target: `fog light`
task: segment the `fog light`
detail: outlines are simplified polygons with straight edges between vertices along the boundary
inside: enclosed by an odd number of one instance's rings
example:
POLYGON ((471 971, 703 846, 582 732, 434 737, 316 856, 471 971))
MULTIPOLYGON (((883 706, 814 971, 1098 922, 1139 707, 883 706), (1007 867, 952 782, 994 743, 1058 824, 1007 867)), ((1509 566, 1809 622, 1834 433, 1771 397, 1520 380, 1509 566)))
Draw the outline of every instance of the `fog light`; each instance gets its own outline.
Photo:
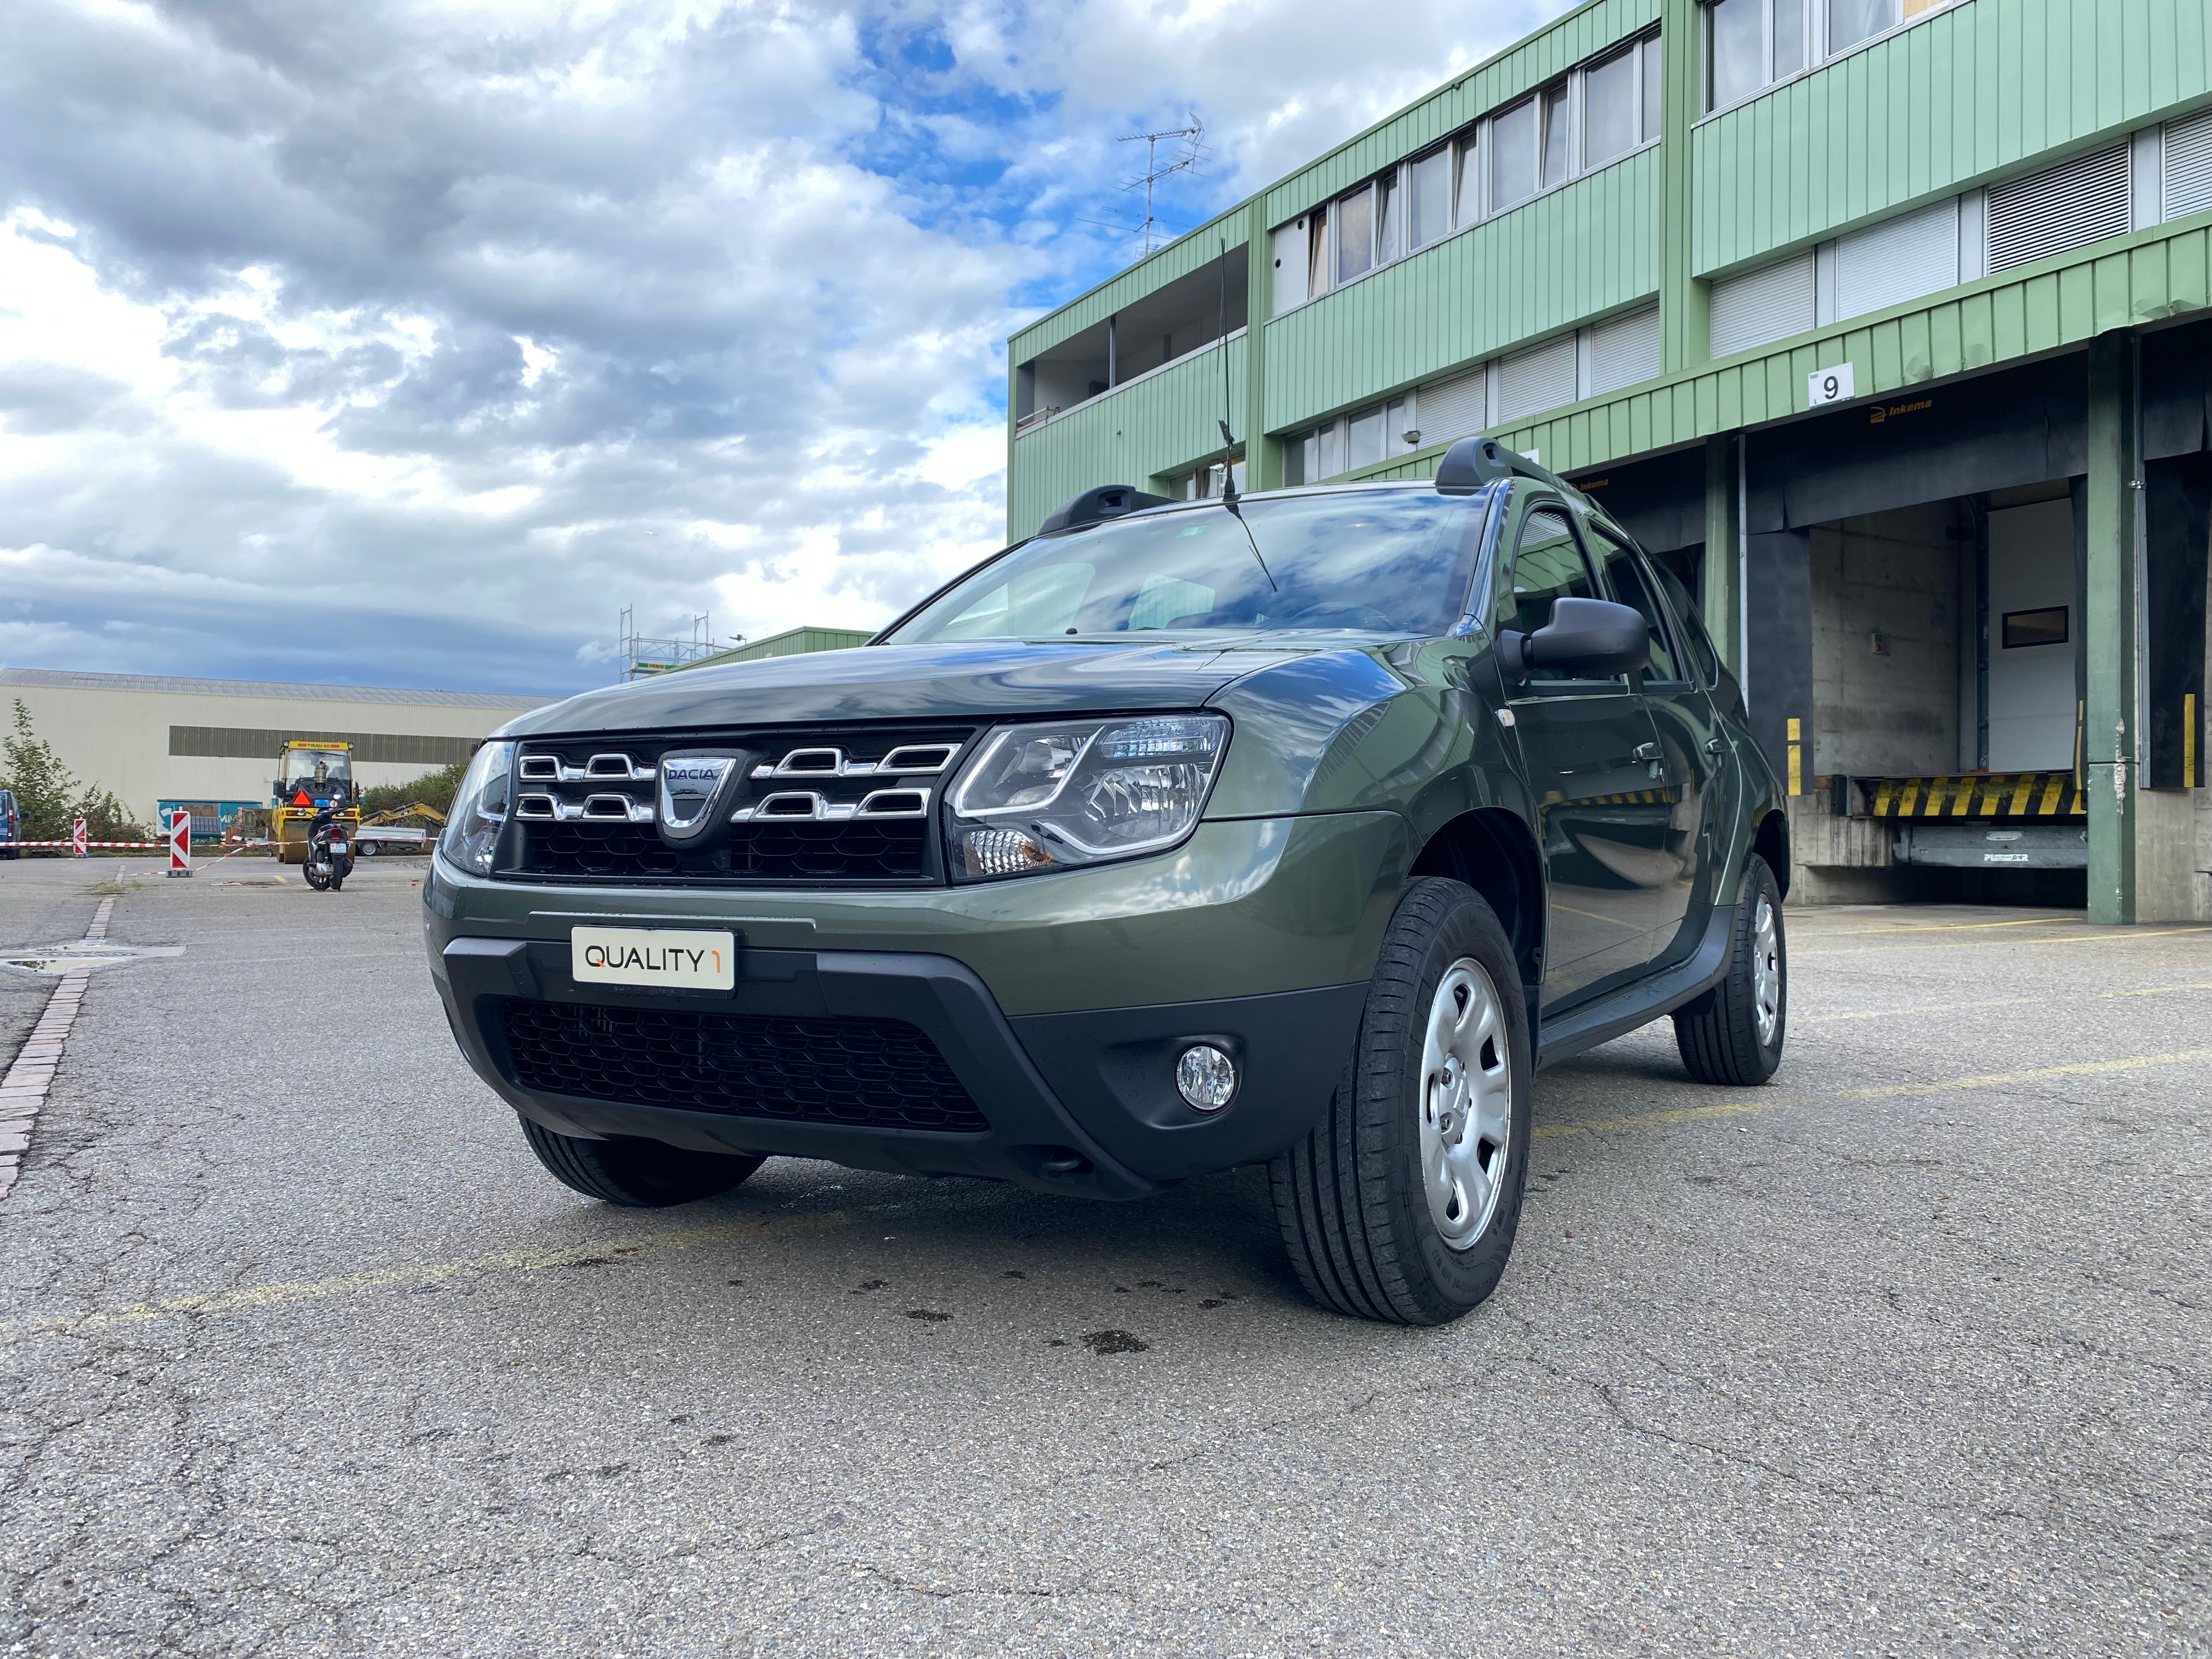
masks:
POLYGON ((1212 1045, 1196 1044, 1185 1050, 1178 1060, 1176 1077, 1179 1091, 1190 1107, 1201 1111, 1216 1111, 1228 1105, 1238 1084, 1236 1068, 1229 1055, 1212 1045))

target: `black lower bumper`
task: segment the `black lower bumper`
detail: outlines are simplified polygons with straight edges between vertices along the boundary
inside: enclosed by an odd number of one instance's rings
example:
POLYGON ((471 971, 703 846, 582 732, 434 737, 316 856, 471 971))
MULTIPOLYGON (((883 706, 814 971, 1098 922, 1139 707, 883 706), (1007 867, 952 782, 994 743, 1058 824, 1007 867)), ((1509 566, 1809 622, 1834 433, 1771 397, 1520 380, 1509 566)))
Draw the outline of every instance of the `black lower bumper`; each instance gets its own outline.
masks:
POLYGON ((1320 1121, 1352 1049, 1367 988, 1358 984, 1247 998, 1007 1018, 975 974, 955 960, 933 954, 747 950, 735 993, 638 992, 572 981, 566 943, 462 937, 443 950, 437 981, 459 1042, 474 1069, 518 1110, 556 1132, 584 1137, 638 1136, 699 1149, 806 1157, 897 1173, 970 1175, 1103 1198, 1133 1198, 1192 1176, 1266 1158, 1288 1147, 1320 1121), (637 1028, 636 1012, 665 1013, 696 1028, 705 1014, 723 1030, 754 1017, 835 1038, 838 1021, 873 1036, 891 1021, 915 1029, 942 1059, 988 1127, 961 1131, 851 1122, 836 1103, 778 1102, 772 1117, 739 1109, 696 1109, 623 1098, 620 1066, 596 1055, 582 1095, 532 1085, 549 1074, 533 1054, 517 1054, 513 1039, 548 1028, 580 1029, 579 1010, 607 1010, 598 1025, 610 1030, 637 1028), (1202 1115, 1184 1103, 1173 1082, 1176 1061, 1192 1041, 1208 1041, 1231 1053, 1241 1077, 1236 1096, 1222 1111, 1202 1115))

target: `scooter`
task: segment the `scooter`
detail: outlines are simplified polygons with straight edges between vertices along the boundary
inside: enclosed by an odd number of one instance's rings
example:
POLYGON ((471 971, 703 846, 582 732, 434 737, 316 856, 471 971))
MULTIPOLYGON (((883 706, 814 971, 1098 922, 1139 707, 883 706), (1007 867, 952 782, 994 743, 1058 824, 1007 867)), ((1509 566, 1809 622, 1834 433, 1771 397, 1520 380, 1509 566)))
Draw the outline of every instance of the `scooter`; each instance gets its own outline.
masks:
POLYGON ((311 890, 340 891, 344 878, 354 872, 355 863, 346 823, 337 816, 346 809, 346 799, 342 791, 319 811, 309 827, 304 876, 311 890))

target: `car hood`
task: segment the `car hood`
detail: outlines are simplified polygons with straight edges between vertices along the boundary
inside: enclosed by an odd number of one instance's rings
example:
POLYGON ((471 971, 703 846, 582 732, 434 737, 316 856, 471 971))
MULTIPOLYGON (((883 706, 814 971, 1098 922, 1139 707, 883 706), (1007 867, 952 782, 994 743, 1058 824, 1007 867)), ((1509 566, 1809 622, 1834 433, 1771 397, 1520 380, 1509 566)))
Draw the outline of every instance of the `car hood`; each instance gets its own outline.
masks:
POLYGON ((1319 651, 1343 649, 1342 636, 1309 643, 1257 634, 1180 642, 1013 641, 886 646, 772 658, 678 672, 585 693, 511 720, 498 735, 514 737, 642 730, 691 730, 742 726, 819 724, 887 719, 939 720, 1199 708, 1224 686, 1255 671, 1319 651))

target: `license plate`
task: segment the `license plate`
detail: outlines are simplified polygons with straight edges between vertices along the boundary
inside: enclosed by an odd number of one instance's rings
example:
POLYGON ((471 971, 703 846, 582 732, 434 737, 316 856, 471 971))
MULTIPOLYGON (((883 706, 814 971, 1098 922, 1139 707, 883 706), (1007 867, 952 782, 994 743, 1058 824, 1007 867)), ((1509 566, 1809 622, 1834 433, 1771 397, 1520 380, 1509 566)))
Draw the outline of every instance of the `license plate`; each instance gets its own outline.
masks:
POLYGON ((578 927, 572 931, 572 976, 575 981, 652 988, 731 990, 734 988, 735 938, 731 932, 578 927))

